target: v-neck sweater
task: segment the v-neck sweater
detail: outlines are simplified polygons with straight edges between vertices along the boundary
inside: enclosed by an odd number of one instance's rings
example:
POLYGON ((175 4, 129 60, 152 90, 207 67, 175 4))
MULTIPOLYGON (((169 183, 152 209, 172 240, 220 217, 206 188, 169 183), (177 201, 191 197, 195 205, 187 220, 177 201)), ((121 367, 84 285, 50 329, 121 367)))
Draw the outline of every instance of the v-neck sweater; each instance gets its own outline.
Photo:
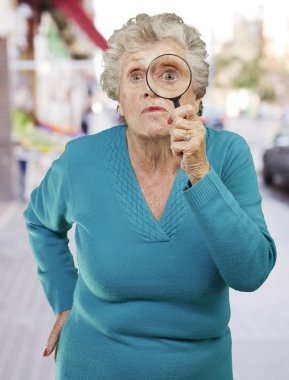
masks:
POLYGON ((253 291, 262 285, 274 266, 276 258, 275 244, 268 231, 261 208, 261 199, 251 153, 246 141, 240 136, 231 132, 206 129, 206 148, 211 170, 192 187, 186 173, 179 168, 160 221, 155 219, 147 204, 130 161, 126 137, 127 125, 120 125, 94 135, 84 136, 69 141, 63 154, 54 161, 39 186, 32 192, 28 206, 24 213, 30 242, 38 267, 38 274, 49 302, 56 316, 62 311, 71 309, 60 336, 56 365, 56 379, 61 380, 232 380, 231 335, 228 325, 230 317, 229 287, 242 291, 253 291), (75 224, 77 266, 69 249, 67 232, 75 224))

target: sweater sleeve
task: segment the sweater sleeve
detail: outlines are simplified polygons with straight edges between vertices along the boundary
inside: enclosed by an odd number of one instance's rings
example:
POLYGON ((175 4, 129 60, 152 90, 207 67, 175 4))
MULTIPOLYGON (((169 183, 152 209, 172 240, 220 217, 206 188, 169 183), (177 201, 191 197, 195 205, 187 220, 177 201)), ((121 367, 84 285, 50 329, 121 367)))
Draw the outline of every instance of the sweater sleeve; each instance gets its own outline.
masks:
POLYGON ((74 260, 68 245, 69 241, 67 236, 67 232, 72 226, 73 222, 71 217, 72 203, 72 192, 71 185, 69 180, 68 167, 69 154, 68 143, 64 153, 56 160, 52 164, 38 187, 32 191, 28 206, 23 214, 28 232, 30 244, 37 263, 37 272, 48 300, 56 316, 64 310, 71 309, 73 301, 73 295, 78 276, 78 271, 74 264, 74 260))
POLYGON ((212 163, 209 173, 195 184, 185 188, 183 193, 196 219, 198 226, 205 237, 207 246, 216 265, 225 282, 231 287, 240 291, 253 291, 260 287, 267 277, 275 264, 276 258, 276 249, 275 244, 268 231, 261 207, 262 198, 259 192, 257 178, 251 153, 246 141, 241 139, 231 145, 227 153, 222 172, 221 177, 215 171, 212 163))

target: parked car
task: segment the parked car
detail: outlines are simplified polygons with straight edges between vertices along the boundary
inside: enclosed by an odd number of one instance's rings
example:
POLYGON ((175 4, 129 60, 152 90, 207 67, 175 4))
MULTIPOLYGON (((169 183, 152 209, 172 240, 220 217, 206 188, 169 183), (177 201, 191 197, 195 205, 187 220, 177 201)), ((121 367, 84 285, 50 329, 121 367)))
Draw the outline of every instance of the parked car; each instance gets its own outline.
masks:
POLYGON ((203 123, 206 127, 212 128, 217 130, 221 130, 224 129, 224 118, 225 120, 224 114, 222 111, 215 107, 210 105, 211 106, 206 106, 206 103, 204 106, 203 114, 201 117, 201 119, 203 123))
POLYGON ((283 124, 279 131, 272 142, 272 146, 268 148, 264 151, 263 158, 263 177, 265 184, 270 184, 280 178, 283 182, 289 182, 289 121, 288 123, 283 124))

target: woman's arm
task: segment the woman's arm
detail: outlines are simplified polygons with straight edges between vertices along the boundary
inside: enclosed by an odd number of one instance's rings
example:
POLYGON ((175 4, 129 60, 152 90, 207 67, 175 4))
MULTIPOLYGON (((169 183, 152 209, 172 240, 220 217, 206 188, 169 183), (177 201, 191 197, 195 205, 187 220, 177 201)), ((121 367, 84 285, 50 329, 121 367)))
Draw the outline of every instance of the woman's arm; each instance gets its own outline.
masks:
POLYGON ((78 276, 78 272, 74 264, 73 257, 68 246, 69 240, 67 236, 67 232, 72 226, 71 212, 73 208, 73 203, 72 190, 68 171, 69 149, 69 142, 65 151, 58 159, 54 161, 40 184, 31 194, 30 201, 27 208, 23 214, 26 221, 26 226, 28 231, 30 244, 36 260, 38 268, 38 274, 48 300, 56 316, 57 316, 64 310, 71 309, 73 301, 73 295, 78 276))
POLYGON ((210 162, 211 168, 209 172, 194 185, 185 189, 183 194, 188 202, 199 227, 203 234, 212 257, 221 275, 229 286, 239 291, 254 291, 263 283, 274 266, 276 259, 276 249, 275 244, 268 231, 261 207, 262 198, 259 192, 256 174, 250 150, 245 140, 240 137, 233 139, 227 152, 222 172, 221 178, 213 168, 214 164, 210 162))

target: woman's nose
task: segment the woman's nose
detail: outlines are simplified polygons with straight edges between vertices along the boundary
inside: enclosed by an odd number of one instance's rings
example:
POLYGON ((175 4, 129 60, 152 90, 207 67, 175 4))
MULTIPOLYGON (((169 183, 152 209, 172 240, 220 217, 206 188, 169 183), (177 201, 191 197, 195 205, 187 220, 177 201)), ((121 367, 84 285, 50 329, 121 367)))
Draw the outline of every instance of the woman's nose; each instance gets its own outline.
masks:
POLYGON ((144 98, 151 97, 157 97, 157 95, 151 90, 147 84, 146 84, 144 88, 143 95, 144 98))

